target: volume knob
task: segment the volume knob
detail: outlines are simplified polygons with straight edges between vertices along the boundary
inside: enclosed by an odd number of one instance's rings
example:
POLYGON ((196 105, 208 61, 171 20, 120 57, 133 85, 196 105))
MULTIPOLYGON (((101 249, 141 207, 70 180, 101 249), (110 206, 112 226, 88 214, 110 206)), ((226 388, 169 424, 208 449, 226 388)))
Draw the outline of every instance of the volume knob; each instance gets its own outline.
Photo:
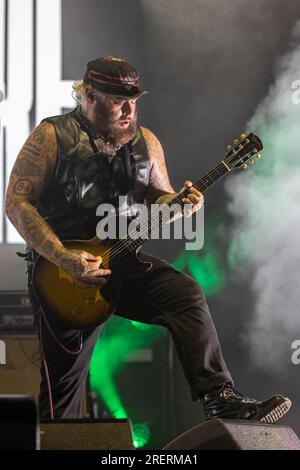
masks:
POLYGON ((82 312, 81 308, 77 308, 73 309, 72 313, 74 316, 78 316, 82 314, 82 312))

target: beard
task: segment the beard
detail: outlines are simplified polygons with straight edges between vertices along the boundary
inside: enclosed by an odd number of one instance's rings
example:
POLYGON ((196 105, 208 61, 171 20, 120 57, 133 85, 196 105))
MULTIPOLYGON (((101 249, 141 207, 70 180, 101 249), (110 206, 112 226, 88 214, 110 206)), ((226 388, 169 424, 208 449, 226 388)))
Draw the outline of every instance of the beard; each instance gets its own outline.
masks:
POLYGON ((117 118, 115 113, 108 108, 99 98, 97 104, 95 108, 95 113, 97 116, 97 121, 100 123, 97 127, 97 132, 102 136, 104 140, 110 143, 115 146, 117 146, 126 144, 135 137, 137 130, 137 113, 136 111, 128 126, 123 129, 119 124, 127 118, 121 117, 117 118))

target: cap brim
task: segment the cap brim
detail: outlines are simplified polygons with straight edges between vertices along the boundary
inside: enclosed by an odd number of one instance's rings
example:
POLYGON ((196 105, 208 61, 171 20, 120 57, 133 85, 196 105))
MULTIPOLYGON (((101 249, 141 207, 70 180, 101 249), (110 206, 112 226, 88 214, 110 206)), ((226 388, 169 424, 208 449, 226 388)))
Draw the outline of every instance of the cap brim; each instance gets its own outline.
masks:
POLYGON ((97 91, 101 91, 100 92, 107 95, 119 97, 129 99, 136 99, 140 97, 145 94, 147 94, 150 92, 146 91, 142 91, 136 94, 132 95, 121 94, 115 93, 109 93, 105 91, 99 90, 97 91))

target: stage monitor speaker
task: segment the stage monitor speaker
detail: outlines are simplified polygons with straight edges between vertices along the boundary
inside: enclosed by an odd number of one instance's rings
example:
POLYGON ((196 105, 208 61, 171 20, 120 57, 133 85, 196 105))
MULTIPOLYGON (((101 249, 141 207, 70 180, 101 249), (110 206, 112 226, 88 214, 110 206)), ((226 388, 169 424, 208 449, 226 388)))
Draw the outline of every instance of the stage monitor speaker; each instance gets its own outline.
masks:
POLYGON ((79 420, 73 419, 59 419, 55 420, 41 420, 41 450, 134 450, 131 421, 128 419, 121 419, 117 420, 109 419, 83 419, 79 420))
POLYGON ((40 447, 40 437, 36 402, 31 397, 22 395, 0 395, 0 450, 10 450, 14 449, 23 450, 38 450, 40 447))
POLYGON ((37 399, 39 391, 40 377, 40 352, 38 339, 36 335, 22 334, 15 335, 0 335, 0 344, 2 352, 0 363, 0 394, 23 394, 30 395, 37 399))
POLYGON ((300 442, 297 436, 292 429, 286 426, 276 425, 269 425, 252 421, 232 421, 228 420, 212 419, 189 430, 178 437, 165 446, 162 450, 300 450, 300 442))

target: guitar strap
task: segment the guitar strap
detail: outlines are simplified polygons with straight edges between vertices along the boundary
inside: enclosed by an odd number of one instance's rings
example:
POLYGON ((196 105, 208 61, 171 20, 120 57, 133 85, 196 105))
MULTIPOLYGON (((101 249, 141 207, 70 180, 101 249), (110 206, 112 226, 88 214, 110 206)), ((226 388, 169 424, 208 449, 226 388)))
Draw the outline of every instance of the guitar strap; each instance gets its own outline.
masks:
POLYGON ((134 185, 133 184, 133 179, 131 161, 131 155, 129 147, 129 145, 125 145, 124 147, 125 151, 125 165, 127 177, 128 185, 128 195, 129 205, 132 206, 134 202, 133 197, 132 191, 131 191, 134 185))

